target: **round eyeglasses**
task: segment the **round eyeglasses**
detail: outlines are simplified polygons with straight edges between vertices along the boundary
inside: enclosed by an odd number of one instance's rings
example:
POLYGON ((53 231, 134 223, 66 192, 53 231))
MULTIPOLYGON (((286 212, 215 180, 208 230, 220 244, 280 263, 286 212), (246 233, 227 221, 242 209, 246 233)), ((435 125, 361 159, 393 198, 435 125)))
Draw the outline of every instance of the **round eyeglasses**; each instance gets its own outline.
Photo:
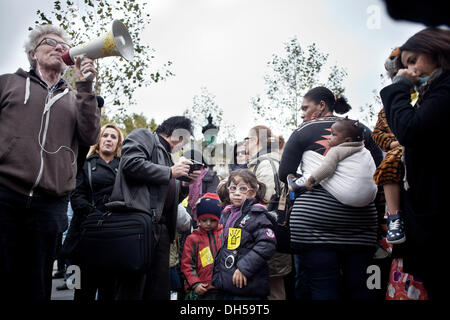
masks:
POLYGON ((242 185, 238 187, 235 185, 230 185, 228 188, 228 189, 231 193, 235 193, 238 189, 240 193, 244 194, 253 189, 250 188, 246 185, 242 185))

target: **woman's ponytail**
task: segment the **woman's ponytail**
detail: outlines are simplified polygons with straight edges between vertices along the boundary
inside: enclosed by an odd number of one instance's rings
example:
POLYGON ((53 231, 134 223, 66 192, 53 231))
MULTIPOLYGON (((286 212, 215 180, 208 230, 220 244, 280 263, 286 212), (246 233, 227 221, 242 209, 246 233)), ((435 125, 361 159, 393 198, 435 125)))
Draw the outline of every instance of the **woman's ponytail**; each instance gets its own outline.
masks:
POLYGON ((348 104, 347 99, 343 96, 341 96, 335 100, 334 106, 333 108, 336 113, 340 114, 344 114, 351 110, 351 106, 348 104))
POLYGON ((304 97, 309 100, 314 101, 314 103, 318 104, 323 100, 326 105, 329 112, 335 112, 339 114, 343 114, 349 111, 351 107, 348 103, 346 98, 344 96, 340 96, 340 97, 336 99, 332 91, 325 87, 315 87, 307 92, 304 97))
POLYGON ((265 204, 266 204, 267 201, 264 198, 264 197, 266 193, 266 185, 262 182, 258 181, 258 189, 255 198, 256 199, 258 203, 265 204))

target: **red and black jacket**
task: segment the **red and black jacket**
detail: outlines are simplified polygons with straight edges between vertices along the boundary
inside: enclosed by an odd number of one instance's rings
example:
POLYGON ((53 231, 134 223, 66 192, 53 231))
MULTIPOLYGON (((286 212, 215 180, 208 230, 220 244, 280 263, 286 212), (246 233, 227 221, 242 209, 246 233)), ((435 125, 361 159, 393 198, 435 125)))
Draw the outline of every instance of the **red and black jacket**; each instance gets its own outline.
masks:
MULTIPOLYGON (((223 228, 221 224, 213 231, 207 232, 201 228, 194 230, 192 234, 188 236, 185 243, 181 261, 181 271, 184 275, 186 280, 185 286, 186 290, 195 288, 199 283, 211 283, 214 263, 217 253, 221 247, 222 243, 222 232, 223 228)), ((212 289, 215 287, 209 286, 207 290, 212 289)))

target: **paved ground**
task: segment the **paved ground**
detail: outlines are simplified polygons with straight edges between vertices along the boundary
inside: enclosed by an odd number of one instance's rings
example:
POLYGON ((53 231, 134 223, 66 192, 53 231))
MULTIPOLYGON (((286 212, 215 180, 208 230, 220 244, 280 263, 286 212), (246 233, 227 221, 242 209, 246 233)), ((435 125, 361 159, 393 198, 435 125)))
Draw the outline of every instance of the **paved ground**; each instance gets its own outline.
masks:
POLYGON ((74 292, 74 290, 64 290, 58 291, 57 292, 56 287, 61 285, 64 283, 64 279, 53 279, 52 284, 52 291, 51 300, 73 300, 74 292))
MULTIPOLYGON (((56 288, 57 287, 63 284, 65 280, 63 279, 53 279, 52 282, 52 289, 51 300, 73 300, 74 292, 74 290, 65 290, 57 291, 56 288)), ((53 269, 55 273, 57 269, 57 267, 56 260, 53 269)))

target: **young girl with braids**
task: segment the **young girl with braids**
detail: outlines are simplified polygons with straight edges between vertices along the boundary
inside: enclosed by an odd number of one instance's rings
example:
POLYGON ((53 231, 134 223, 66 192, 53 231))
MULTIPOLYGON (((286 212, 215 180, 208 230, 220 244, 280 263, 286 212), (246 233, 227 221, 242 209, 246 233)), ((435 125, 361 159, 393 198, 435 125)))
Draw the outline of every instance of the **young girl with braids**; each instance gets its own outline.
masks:
POLYGON ((231 172, 226 185, 227 195, 225 195, 229 200, 231 204, 224 208, 220 221, 223 226, 223 244, 214 261, 214 270, 212 280, 212 285, 222 291, 224 300, 257 299, 264 299, 270 293, 268 260, 272 257, 275 251, 276 243, 275 235, 272 227, 275 220, 269 216, 266 208, 263 204, 266 189, 264 183, 258 181, 254 173, 247 169, 239 169, 231 172))

